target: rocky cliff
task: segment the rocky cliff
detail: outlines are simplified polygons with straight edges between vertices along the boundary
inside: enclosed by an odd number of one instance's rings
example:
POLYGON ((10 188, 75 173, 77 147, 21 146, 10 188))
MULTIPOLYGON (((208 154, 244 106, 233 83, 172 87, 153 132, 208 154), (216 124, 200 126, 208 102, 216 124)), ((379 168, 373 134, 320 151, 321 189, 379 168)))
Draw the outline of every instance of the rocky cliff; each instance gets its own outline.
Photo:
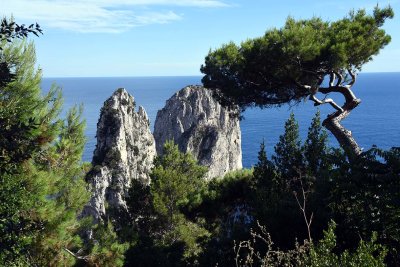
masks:
POLYGON ((159 155, 162 154, 162 147, 166 140, 172 139, 179 147, 182 152, 191 152, 201 164, 209 167, 207 178, 222 176, 229 171, 242 168, 241 135, 239 123, 239 119, 231 116, 229 111, 218 103, 212 96, 212 92, 200 86, 188 86, 179 91, 166 102, 166 106, 161 110, 158 111, 154 128, 154 137, 156 141, 156 148, 159 155))
POLYGON ((91 187, 92 193, 92 197, 89 204, 84 209, 83 216, 92 215, 96 221, 105 216, 108 212, 113 213, 112 218, 121 217, 127 210, 125 198, 130 187, 132 179, 136 179, 146 183, 150 183, 149 173, 152 167, 153 161, 156 154, 154 138, 149 128, 149 120, 145 111, 141 106, 136 113, 134 98, 124 89, 120 88, 105 102, 101 110, 100 117, 97 126, 97 143, 92 162, 93 168, 86 178, 91 187))

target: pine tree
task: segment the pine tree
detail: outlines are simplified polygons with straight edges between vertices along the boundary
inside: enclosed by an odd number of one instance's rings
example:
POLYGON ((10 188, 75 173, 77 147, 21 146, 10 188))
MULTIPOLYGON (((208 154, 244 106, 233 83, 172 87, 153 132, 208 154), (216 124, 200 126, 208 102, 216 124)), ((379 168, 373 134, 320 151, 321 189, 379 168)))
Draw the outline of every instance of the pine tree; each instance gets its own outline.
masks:
POLYGON ((45 176, 51 177, 47 182, 49 186, 45 196, 51 200, 42 210, 43 218, 48 226, 41 231, 33 246, 36 255, 42 255, 35 260, 44 265, 56 265, 60 263, 68 264, 76 261, 65 250, 76 250, 83 245, 78 235, 81 223, 77 218, 82 208, 88 201, 88 193, 86 189, 86 184, 83 178, 88 168, 81 160, 85 142, 85 134, 84 136, 85 123, 81 118, 82 110, 75 107, 68 112, 67 117, 60 128, 58 137, 47 149, 43 151, 41 157, 36 160, 35 164, 45 176))
POLYGON ((258 186, 255 194, 258 198, 256 203, 258 216, 260 220, 270 231, 275 241, 282 247, 291 247, 293 238, 305 238, 307 234, 303 216, 299 207, 297 200, 303 202, 303 198, 309 198, 314 180, 314 176, 309 176, 306 170, 307 165, 299 136, 299 126, 292 112, 285 124, 285 132, 279 137, 279 141, 275 147, 275 155, 272 156, 272 162, 268 162, 265 155, 263 143, 259 155, 259 162, 255 168, 255 175, 261 175, 261 177, 255 176, 257 180, 265 181, 258 186))
MULTIPOLYGON (((181 153, 176 145, 171 141, 167 141, 164 147, 164 151, 162 156, 155 159, 155 165, 151 175, 152 182, 151 187, 151 194, 153 201, 153 205, 160 228, 162 234, 155 243, 164 250, 168 258, 176 258, 170 262, 171 266, 176 266, 177 262, 182 261, 189 261, 184 264, 190 264, 189 260, 199 254, 202 250, 197 240, 208 235, 207 231, 199 225, 189 220, 182 211, 183 208, 198 197, 205 184, 204 176, 207 169, 197 163, 193 156, 188 153, 181 153)), ((162 266, 170 266, 165 261, 162 266)))
POLYGON ((307 163, 307 169, 310 175, 317 176, 321 174, 321 172, 329 167, 327 162, 328 148, 327 142, 328 140, 328 136, 326 132, 322 127, 320 118, 320 114, 319 109, 314 117, 310 126, 308 132, 307 138, 303 146, 304 156, 307 163))
POLYGON ((268 160, 267 155, 265 149, 265 145, 264 140, 260 145, 260 150, 258 153, 258 161, 254 168, 254 170, 253 174, 257 181, 258 180, 263 180, 263 183, 266 183, 265 186, 271 187, 272 183, 268 181, 264 181, 264 178, 269 176, 270 172, 273 167, 273 164, 268 160))
POLYGON ((289 17, 283 27, 268 29, 263 36, 247 40, 238 45, 232 42, 223 45, 215 50, 210 50, 200 71, 206 75, 202 79, 204 86, 212 90, 221 104, 232 108, 238 106, 242 112, 249 107, 277 107, 287 104, 291 105, 303 101, 306 97, 313 101, 315 106, 329 104, 334 108, 334 112, 324 120, 323 124, 332 133, 346 153, 350 161, 363 152, 350 132, 339 123, 345 118, 359 105, 360 101, 355 95, 352 88, 356 82, 357 72, 386 46, 392 38, 382 28, 386 20, 394 18, 394 12, 391 7, 381 8, 377 5, 371 14, 367 14, 366 10, 351 11, 347 17, 334 21, 325 21, 318 17, 298 20, 289 17), (333 92, 341 94, 344 98, 344 104, 340 107, 333 99, 325 97, 333 92), (317 92, 325 95, 324 99, 318 99, 317 92), (329 80, 328 84, 322 81, 329 80))
POLYGON ((89 255, 85 255, 82 260, 79 261, 77 266, 94 266, 115 267, 119 267, 124 266, 125 260, 125 253, 129 247, 129 243, 125 242, 119 242, 117 234, 114 230, 111 222, 103 222, 93 226, 93 237, 86 245, 86 249, 85 253, 89 255))
POLYGON ((275 147, 275 154, 272 158, 272 160, 276 166, 281 175, 286 178, 288 183, 292 178, 298 177, 301 170, 303 169, 304 165, 302 154, 301 142, 299 136, 299 127, 294 115, 292 111, 289 118, 285 124, 285 130, 284 134, 279 137, 279 141, 275 147))
POLYGON ((260 146, 260 150, 258 153, 258 161, 254 168, 253 174, 255 186, 254 187, 256 200, 256 205, 258 210, 257 212, 261 214, 268 213, 268 208, 273 206, 269 205, 273 202, 277 202, 280 194, 284 188, 283 188, 281 184, 282 180, 273 163, 268 160, 265 149, 265 145, 264 140, 260 146))
POLYGON ((41 73, 34 70, 35 56, 33 45, 20 42, 7 43, 3 41, 0 53, 0 59, 2 63, 14 66, 14 78, 1 86, 0 95, 0 171, 2 180, 0 184, 0 216, 1 220, 0 231, 1 257, 4 262, 23 261, 27 256, 27 249, 42 226, 38 219, 37 208, 46 204, 46 184, 43 177, 39 175, 33 163, 33 159, 40 156, 41 152, 55 138, 59 123, 55 120, 56 112, 59 108, 61 103, 60 95, 54 88, 45 96, 41 97, 40 86, 41 73))
POLYGON ((308 130, 307 138, 303 145, 305 168, 303 176, 303 186, 307 191, 307 203, 308 211, 313 213, 313 219, 311 229, 314 238, 322 237, 324 229, 329 221, 329 209, 326 208, 329 204, 328 199, 332 185, 330 181, 331 174, 330 173, 333 168, 333 164, 331 158, 331 149, 328 145, 328 137, 327 133, 321 126, 320 114, 319 109, 315 115, 308 130))
POLYGON ((60 89, 54 86, 43 97, 40 89, 41 73, 35 69, 35 50, 33 44, 18 40, 10 42, 3 41, 0 53, 0 61, 12 67, 13 79, 1 85, 0 90, 0 233, 0 263, 28 266, 47 266, 72 265, 76 260, 65 250, 76 250, 82 245, 78 234, 80 223, 76 218, 88 197, 83 178, 85 167, 81 160, 85 140, 84 133, 85 124, 81 118, 82 111, 75 108, 68 113, 66 120, 59 119, 62 101, 60 89))
POLYGON ((270 218, 276 216, 279 211, 282 198, 282 193, 286 195, 286 186, 282 183, 282 179, 273 162, 269 161, 266 154, 264 140, 260 146, 260 150, 258 153, 258 161, 254 168, 253 176, 255 185, 253 189, 254 203, 255 213, 258 220, 272 228, 274 227, 270 218))
POLYGON ((180 152, 177 146, 172 142, 165 142, 163 156, 155 158, 155 166, 151 174, 152 181, 151 192, 154 199, 154 206, 156 211, 161 215, 165 216, 170 228, 173 228, 173 224, 174 216, 179 213, 179 208, 188 203, 193 194, 199 191, 204 183, 204 179, 203 177, 206 171, 205 167, 198 165, 195 159, 188 153, 184 154, 180 152))
POLYGON ((0 143, 1 147, 0 156, 0 171, 5 172, 12 172, 21 163, 31 158, 50 142, 54 139, 59 126, 56 118, 59 113, 61 104, 61 92, 54 87, 50 91, 46 96, 42 97, 40 88, 41 76, 41 72, 35 70, 35 50, 33 45, 22 42, 15 41, 8 44, 3 41, 3 48, 0 52, 0 62, 14 67, 14 78, 0 87, 0 143))

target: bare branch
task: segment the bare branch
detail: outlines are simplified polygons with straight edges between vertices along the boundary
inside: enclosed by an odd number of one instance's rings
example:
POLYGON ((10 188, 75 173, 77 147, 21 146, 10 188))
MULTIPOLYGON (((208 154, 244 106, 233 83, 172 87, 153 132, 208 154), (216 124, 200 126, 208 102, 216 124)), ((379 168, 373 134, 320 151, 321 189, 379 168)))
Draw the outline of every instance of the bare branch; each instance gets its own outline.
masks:
POLYGON ((80 260, 84 260, 87 261, 89 256, 81 256, 77 255, 68 249, 66 248, 64 248, 65 251, 75 258, 80 260))
POLYGON ((302 204, 301 204, 296 191, 293 191, 293 193, 300 209, 302 212, 307 228, 308 236, 310 244, 312 242, 311 233, 311 226, 313 218, 313 213, 311 213, 310 218, 307 218, 306 206, 307 196, 309 192, 307 192, 304 190, 304 186, 302 182, 302 177, 299 178, 302 194, 303 199, 302 204))
POLYGON ((334 92, 341 93, 345 98, 346 103, 354 102, 353 101, 357 99, 351 89, 346 86, 334 86, 332 87, 322 87, 318 88, 318 92, 320 92, 324 94, 328 94, 334 92))
POLYGON ((350 89, 354 84, 356 81, 356 75, 350 68, 348 69, 347 70, 352 79, 346 86, 346 87, 350 89))
POLYGON ((334 72, 331 72, 330 75, 329 87, 333 87, 334 86, 334 82, 336 78, 336 76, 334 72))
POLYGON ((274 244, 270 235, 264 226, 262 226, 257 222, 258 227, 260 231, 259 233, 250 228, 251 239, 237 243, 234 240, 234 250, 236 267, 269 266, 293 266, 294 261, 299 264, 295 266, 302 266, 304 254, 308 252, 310 247, 310 242, 304 239, 304 244, 300 246, 296 242, 296 249, 285 251, 278 250, 280 248, 274 249, 274 244), (266 248, 266 252, 262 254, 257 250, 258 244, 262 244, 266 248))
POLYGON ((337 81, 336 86, 340 86, 342 83, 343 79, 343 75, 339 72, 334 71, 336 72, 335 73, 337 77, 337 81))
POLYGON ((331 105, 332 107, 341 112, 344 110, 330 98, 324 98, 323 100, 319 100, 314 94, 311 94, 309 99, 313 101, 314 103, 315 101, 314 106, 318 106, 323 104, 327 104, 327 103, 331 105))

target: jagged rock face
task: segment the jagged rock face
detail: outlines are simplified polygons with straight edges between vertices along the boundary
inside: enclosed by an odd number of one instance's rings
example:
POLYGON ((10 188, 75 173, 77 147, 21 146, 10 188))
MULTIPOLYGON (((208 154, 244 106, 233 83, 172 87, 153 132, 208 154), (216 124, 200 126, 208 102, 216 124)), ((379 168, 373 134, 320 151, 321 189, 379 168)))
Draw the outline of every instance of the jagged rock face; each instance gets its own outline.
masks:
POLYGON ((163 145, 167 140, 173 140, 179 147, 182 152, 189 152, 193 154, 200 164, 209 167, 206 179, 222 176, 229 171, 243 168, 242 167, 241 136, 239 121, 238 118, 230 116, 230 112, 219 104, 212 96, 212 92, 200 86, 189 86, 179 91, 166 102, 166 106, 161 110, 158 111, 154 128, 154 137, 156 141, 157 154, 162 155, 163 145))
POLYGON ((149 175, 156 152, 154 139, 149 127, 150 123, 145 110, 141 107, 135 112, 135 103, 133 97, 127 93, 126 89, 119 88, 105 103, 101 110, 100 117, 97 126, 97 143, 92 162, 93 168, 86 178, 91 186, 92 192, 92 196, 90 202, 84 209, 83 216, 91 215, 97 221, 104 217, 108 211, 113 213, 112 217, 119 216, 127 212, 127 206, 125 200, 133 178, 148 184, 150 181, 149 175))

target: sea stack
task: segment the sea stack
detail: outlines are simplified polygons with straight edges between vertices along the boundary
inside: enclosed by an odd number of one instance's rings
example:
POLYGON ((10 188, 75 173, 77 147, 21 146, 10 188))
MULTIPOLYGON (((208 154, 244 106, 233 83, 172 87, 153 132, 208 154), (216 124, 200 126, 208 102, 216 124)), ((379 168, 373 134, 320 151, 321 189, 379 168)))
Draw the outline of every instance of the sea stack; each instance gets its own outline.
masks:
POLYGON ((125 200, 131 185, 132 180, 138 180, 147 185, 150 181, 149 173, 153 165, 153 160, 156 154, 154 139, 149 127, 150 123, 145 111, 141 106, 136 113, 134 99, 125 89, 121 88, 114 92, 112 96, 104 102, 97 126, 97 143, 92 162, 92 169, 87 176, 87 181, 92 189, 92 196, 89 203, 84 209, 83 216, 92 215, 97 222, 109 214, 112 214, 113 219, 122 218, 127 211, 127 206, 125 200))
POLYGON ((200 164, 208 167, 207 179, 222 176, 230 171, 242 168, 241 133, 240 131, 239 118, 232 116, 230 111, 219 104, 212 96, 212 91, 201 86, 187 86, 168 99, 164 108, 158 111, 154 128, 154 135, 158 155, 162 155, 163 145, 167 140, 173 140, 179 147, 182 152, 189 152, 198 160, 200 164))

